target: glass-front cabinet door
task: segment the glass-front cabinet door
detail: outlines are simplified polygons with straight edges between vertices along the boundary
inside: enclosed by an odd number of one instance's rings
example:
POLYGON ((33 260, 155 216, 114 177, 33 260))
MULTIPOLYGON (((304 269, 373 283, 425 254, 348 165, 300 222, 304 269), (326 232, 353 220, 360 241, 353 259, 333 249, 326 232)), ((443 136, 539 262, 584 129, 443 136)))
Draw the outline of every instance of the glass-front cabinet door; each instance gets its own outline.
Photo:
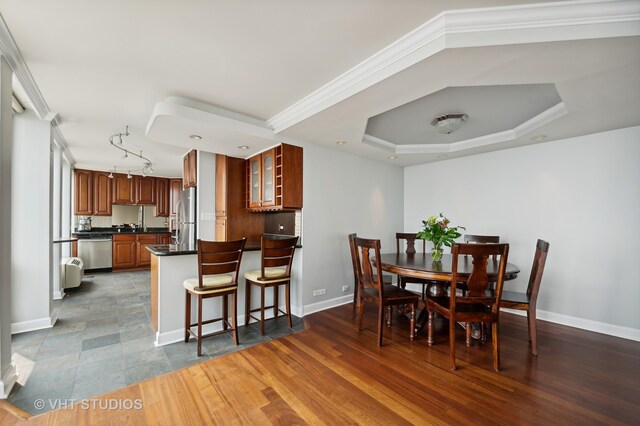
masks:
POLYGON ((265 207, 274 206, 275 204, 275 150, 270 150, 262 153, 262 201, 261 206, 265 207))
POLYGON ((261 206, 261 197, 260 190, 261 184, 260 180, 261 170, 261 157, 262 156, 258 155, 250 159, 250 189, 249 208, 257 208, 261 206))

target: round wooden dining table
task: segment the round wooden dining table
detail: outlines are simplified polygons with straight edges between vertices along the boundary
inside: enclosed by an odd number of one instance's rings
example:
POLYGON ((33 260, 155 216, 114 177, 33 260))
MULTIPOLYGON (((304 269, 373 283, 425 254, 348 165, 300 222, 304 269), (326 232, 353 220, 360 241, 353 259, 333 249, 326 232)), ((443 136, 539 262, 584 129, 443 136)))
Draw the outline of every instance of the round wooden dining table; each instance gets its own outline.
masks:
MULTIPOLYGON (((434 262, 430 253, 417 253, 413 254, 401 253, 384 253, 380 255, 381 269, 385 271, 400 275, 417 278, 422 278, 437 281, 450 281, 452 273, 452 255, 448 254, 443 254, 440 261, 434 262)), ((458 274, 463 280, 469 276, 473 268, 473 257, 460 255, 458 261, 458 274)), ((487 265, 487 271, 489 278, 497 278, 499 263, 500 261, 490 258, 487 265)), ((510 280, 515 279, 520 271, 519 267, 511 263, 507 263, 505 274, 505 280, 510 280)))
MULTIPOLYGON (((436 284, 431 287, 431 294, 435 296, 444 294, 444 283, 451 281, 452 271, 452 262, 453 258, 451 254, 443 254, 440 261, 434 262, 430 253, 417 253, 413 254, 401 253, 381 253, 380 258, 380 268, 385 271, 404 276, 426 279, 441 283, 440 285, 436 284)), ((473 257, 460 255, 458 261, 458 276, 463 282, 471 274, 473 267, 473 257)), ((499 260, 489 258, 487 262, 487 272, 490 282, 492 278, 497 279, 499 260)), ((416 336, 424 329, 427 316, 424 307, 417 317, 415 330, 416 336)), ((520 270, 515 264, 507 263, 505 274, 505 280, 512 280, 516 278, 520 270)), ((474 338, 478 337, 474 334, 474 338)))

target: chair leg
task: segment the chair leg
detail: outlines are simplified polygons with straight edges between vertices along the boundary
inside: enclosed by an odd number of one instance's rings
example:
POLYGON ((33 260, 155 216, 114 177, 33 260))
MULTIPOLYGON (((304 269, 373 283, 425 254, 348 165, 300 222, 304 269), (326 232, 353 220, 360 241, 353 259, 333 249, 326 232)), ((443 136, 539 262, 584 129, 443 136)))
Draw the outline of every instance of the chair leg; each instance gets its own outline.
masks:
POLYGON ((250 321, 251 297, 251 282, 247 280, 245 280, 245 326, 248 326, 250 321))
POLYGON ((261 291, 261 296, 260 317, 260 325, 261 335, 264 336, 265 332, 264 333, 265 315, 265 288, 266 287, 262 286, 260 287, 261 291))
POLYGON ((500 371, 500 359, 499 336, 499 331, 498 322, 492 322, 492 333, 493 355, 493 365, 495 371, 500 371))
POLYGON ((411 306, 410 328, 410 339, 413 340, 415 339, 415 322, 416 318, 415 311, 415 303, 413 303, 409 306, 411 306))
POLYGON ((358 310, 359 308, 358 317, 358 331, 362 331, 362 327, 364 308, 364 299, 361 297, 359 297, 358 310))
POLYGON ((191 306, 191 299, 190 294, 188 290, 185 290, 185 342, 186 344, 189 340, 190 336, 191 306))
POLYGON ((455 336, 455 330, 456 324, 455 318, 451 317, 449 320, 449 333, 450 355, 450 366, 451 370, 456 370, 455 357, 455 343, 456 345, 455 336))
POLYGON ((359 286, 357 282, 354 283, 353 302, 353 310, 354 312, 357 306, 358 306, 359 286))
POLYGON ((289 328, 292 328, 291 310, 290 303, 290 281, 285 284, 286 311, 288 320, 288 324, 289 328))
POLYGON ((202 347, 202 296, 198 294, 198 322, 197 326, 198 330, 197 337, 197 355, 201 357, 202 347))
POLYGON ((471 346, 471 334, 472 324, 468 322, 465 323, 466 339, 466 346, 469 347, 471 346))
POLYGON ((279 314, 279 285, 277 285, 273 287, 273 308, 274 318, 277 318, 279 314))
POLYGON ((223 319, 222 322, 223 330, 227 330, 228 328, 227 319, 228 321, 228 295, 224 294, 226 295, 223 295, 223 304, 222 315, 223 319))
POLYGON ((433 328, 434 312, 430 311, 428 311, 428 336, 427 340, 428 346, 432 346, 433 342, 433 328))
POLYGON ((529 338, 531 342, 531 352, 533 356, 538 356, 537 339, 537 330, 536 311, 535 307, 531 308, 527 312, 527 316, 529 324, 529 338))
POLYGON ((384 323, 384 312, 385 310, 381 300, 380 302, 379 300, 378 317, 378 346, 380 347, 382 346, 384 323))
POLYGON ((237 346, 239 343, 238 333, 237 314, 237 301, 238 295, 237 290, 232 293, 232 318, 233 334, 234 342, 237 346))

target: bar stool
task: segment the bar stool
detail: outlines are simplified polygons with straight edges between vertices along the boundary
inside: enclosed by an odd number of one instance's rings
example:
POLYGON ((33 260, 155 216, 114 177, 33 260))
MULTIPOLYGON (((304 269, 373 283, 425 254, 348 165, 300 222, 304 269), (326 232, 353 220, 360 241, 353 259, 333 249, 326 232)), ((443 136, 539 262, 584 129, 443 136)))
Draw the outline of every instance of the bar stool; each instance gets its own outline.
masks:
POLYGON ((246 284, 245 307, 245 325, 249 324, 251 317, 260 323, 260 331, 264 336, 265 310, 272 308, 276 319, 280 312, 287 316, 289 328, 292 328, 290 301, 290 286, 292 262, 298 237, 272 239, 263 236, 261 240, 261 270, 247 271, 244 276, 246 284), (260 287, 261 301, 260 308, 251 309, 251 288, 253 284, 260 287), (279 289, 280 285, 285 285, 286 301, 286 312, 279 310, 279 289), (273 287, 274 300, 272 306, 265 306, 265 288, 273 287), (260 319, 250 313, 260 311, 260 319))
POLYGON ((229 330, 233 331, 234 344, 239 345, 237 326, 237 299, 238 277, 242 254, 246 240, 244 238, 236 241, 221 242, 197 240, 198 253, 198 278, 187 278, 183 283, 185 290, 185 344, 189 341, 191 335, 197 338, 197 355, 201 357, 202 338, 224 333, 229 330), (202 321, 202 300, 212 297, 223 297, 222 317, 202 321), (223 330, 202 335, 202 325, 222 321, 223 330), (196 296, 198 305, 198 323, 191 323, 191 296, 196 296), (228 295, 232 295, 232 325, 228 321, 228 295), (197 325, 197 334, 190 329, 197 325))

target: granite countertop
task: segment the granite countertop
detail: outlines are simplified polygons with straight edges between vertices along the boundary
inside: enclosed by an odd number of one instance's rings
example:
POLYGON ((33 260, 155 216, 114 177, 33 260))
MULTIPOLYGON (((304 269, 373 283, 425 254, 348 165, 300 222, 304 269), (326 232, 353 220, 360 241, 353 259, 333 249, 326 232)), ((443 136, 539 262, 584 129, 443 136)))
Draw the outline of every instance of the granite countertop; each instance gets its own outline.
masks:
MULTIPOLYGON (((197 254, 197 247, 194 245, 168 245, 150 245, 146 246, 146 249, 153 254, 160 256, 187 255, 192 254, 197 254)), ((259 241, 254 242, 248 242, 245 244, 244 251, 261 251, 261 245, 259 241)), ((302 245, 298 244, 295 248, 302 248, 302 245)))
POLYGON ((169 228, 156 228, 152 227, 146 228, 116 228, 112 227, 104 228, 97 228, 93 227, 91 231, 82 231, 74 230, 71 235, 86 236, 90 236, 94 234, 125 234, 123 233, 132 234, 147 234, 166 233, 170 233, 169 228))

